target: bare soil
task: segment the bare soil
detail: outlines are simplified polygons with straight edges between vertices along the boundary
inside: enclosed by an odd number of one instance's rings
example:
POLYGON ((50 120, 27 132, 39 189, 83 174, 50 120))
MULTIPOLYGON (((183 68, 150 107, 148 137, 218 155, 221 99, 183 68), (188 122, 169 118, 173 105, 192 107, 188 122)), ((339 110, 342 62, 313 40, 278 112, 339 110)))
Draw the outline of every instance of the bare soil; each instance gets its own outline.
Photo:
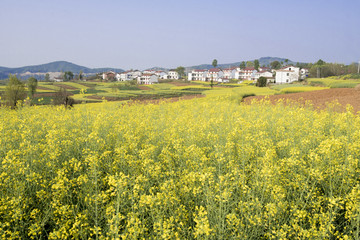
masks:
MULTIPOLYGON (((331 89, 322 90, 307 92, 297 93, 278 95, 274 95, 266 96, 273 104, 275 104, 281 99, 293 101, 303 104, 307 101, 311 101, 314 107, 318 109, 323 109, 327 108, 327 104, 337 101, 341 105, 335 110, 342 111, 346 111, 346 105, 349 104, 352 106, 355 113, 360 111, 360 91, 352 88, 335 88, 331 89)), ((265 96, 252 96, 244 99, 244 103, 250 103, 254 99, 263 99, 265 96)))
POLYGON ((36 89, 43 90, 53 91, 54 90, 46 87, 38 86, 37 85, 36 89))
POLYGON ((146 86, 136 86, 141 90, 152 90, 150 87, 146 86))
POLYGON ((68 90, 78 90, 78 88, 71 86, 63 84, 53 84, 56 86, 61 87, 68 90))

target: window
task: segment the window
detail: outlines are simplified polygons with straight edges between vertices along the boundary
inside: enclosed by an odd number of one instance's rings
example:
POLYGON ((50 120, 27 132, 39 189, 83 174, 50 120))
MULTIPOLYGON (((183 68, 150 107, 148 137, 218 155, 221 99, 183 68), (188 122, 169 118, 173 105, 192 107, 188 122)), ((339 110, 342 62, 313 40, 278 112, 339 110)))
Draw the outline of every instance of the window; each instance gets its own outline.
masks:
POLYGON ((287 76, 289 76, 289 73, 287 73, 287 76))

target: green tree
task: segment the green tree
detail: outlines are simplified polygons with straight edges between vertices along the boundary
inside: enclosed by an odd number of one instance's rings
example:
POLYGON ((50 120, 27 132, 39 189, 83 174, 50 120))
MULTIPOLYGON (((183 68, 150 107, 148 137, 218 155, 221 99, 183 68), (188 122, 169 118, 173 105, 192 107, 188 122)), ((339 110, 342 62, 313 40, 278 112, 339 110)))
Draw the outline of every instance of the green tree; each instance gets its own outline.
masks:
POLYGON ((267 78, 262 76, 257 80, 256 86, 261 87, 266 87, 267 83, 267 78))
POLYGON ((15 109, 17 106, 18 101, 23 100, 24 100, 26 96, 24 83, 19 80, 16 75, 12 75, 10 74, 9 76, 8 83, 5 89, 5 99, 8 105, 13 109, 15 109))
POLYGON ((83 72, 81 69, 78 76, 78 80, 82 80, 83 78, 83 72))
POLYGON ((60 87, 60 88, 55 94, 53 102, 54 105, 64 105, 66 107, 72 107, 75 102, 73 98, 70 97, 65 88, 60 87))
POLYGON ((254 67, 254 62, 250 61, 247 61, 246 63, 246 67, 254 67))
POLYGON ((286 65, 288 65, 289 59, 285 59, 284 61, 286 65))
POLYGON ((48 73, 45 74, 45 79, 43 79, 47 82, 50 81, 50 74, 48 73))
POLYGON ((241 68, 239 69, 243 69, 247 66, 246 65, 245 61, 242 61, 239 66, 241 68))
POLYGON ((218 63, 217 59, 215 59, 212 61, 212 65, 215 69, 217 67, 218 63))
POLYGON ((36 78, 32 77, 30 77, 27 81, 27 86, 30 97, 33 98, 34 95, 36 91, 36 89, 38 85, 38 80, 36 78))
POLYGON ((182 66, 177 67, 175 70, 178 74, 180 79, 184 78, 185 74, 185 68, 182 66))
MULTIPOLYGON (((215 69, 216 68, 218 64, 217 59, 215 59, 212 61, 212 65, 215 69)), ((214 84, 213 78, 213 74, 211 78, 211 82, 210 85, 212 89, 214 84)))
POLYGON ((279 69, 281 67, 281 63, 278 61, 274 61, 270 63, 271 68, 274 69, 279 69))
POLYGON ((254 68, 258 71, 259 70, 259 66, 260 66, 259 60, 255 59, 257 60, 254 60, 254 68))
POLYGON ((63 80, 66 81, 70 81, 74 78, 74 74, 70 71, 66 71, 65 73, 64 71, 63 80))
POLYGON ((325 64, 326 64, 325 61, 324 61, 321 59, 319 59, 315 64, 314 66, 317 68, 317 78, 320 78, 321 76, 321 71, 325 64))

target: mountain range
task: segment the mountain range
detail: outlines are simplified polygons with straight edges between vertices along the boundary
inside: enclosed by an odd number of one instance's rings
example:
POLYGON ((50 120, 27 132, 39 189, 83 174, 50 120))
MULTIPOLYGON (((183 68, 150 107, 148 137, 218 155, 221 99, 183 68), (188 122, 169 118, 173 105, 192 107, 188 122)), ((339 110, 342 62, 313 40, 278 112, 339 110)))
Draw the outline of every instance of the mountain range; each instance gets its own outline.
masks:
MULTIPOLYGON (((259 61, 260 66, 269 66, 271 62, 275 61, 284 62, 285 62, 286 59, 285 58, 273 57, 262 57, 258 59, 259 61)), ((197 69, 209 69, 214 67, 210 64, 201 64, 203 65, 198 65, 185 68, 188 70, 197 69)), ((222 68, 239 67, 239 66, 241 62, 233 62, 235 63, 220 64, 219 63, 217 67, 222 68)), ((289 59, 288 64, 296 64, 296 62, 290 60, 289 59)), ((253 60, 249 60, 253 62, 255 59, 253 60)), ((245 62, 247 62, 246 60, 245 62)))
MULTIPOLYGON (((49 63, 38 65, 15 68, 0 67, 0 79, 8 78, 8 74, 17 74, 23 77, 29 77, 34 75, 39 76, 43 76, 47 73, 53 72, 61 72, 70 71, 77 74, 81 71, 85 74, 89 75, 108 71, 121 72, 125 70, 118 68, 90 68, 78 65, 65 61, 57 61, 49 63)), ((268 66, 271 62, 275 61, 284 62, 286 58, 272 57, 263 57, 258 59, 261 67, 262 65, 268 66)), ((210 64, 203 64, 199 65, 191 66, 184 68, 188 71, 195 69, 209 69, 214 67, 210 64)), ((240 62, 233 62, 235 63, 219 64, 218 63, 218 67, 221 68, 238 67, 240 64, 240 62)), ((148 69, 165 70, 170 70, 162 67, 154 67, 148 69)), ((288 64, 295 64, 294 61, 289 60, 288 64)))
POLYGON ((28 75, 29 76, 36 74, 46 73, 53 72, 61 72, 70 71, 77 74, 81 71, 85 74, 94 74, 102 72, 111 71, 118 72, 122 72, 125 70, 118 68, 90 68, 78 65, 65 61, 56 61, 50 63, 38 65, 15 68, 0 67, 0 79, 7 78, 9 74, 18 74, 24 76, 28 75))

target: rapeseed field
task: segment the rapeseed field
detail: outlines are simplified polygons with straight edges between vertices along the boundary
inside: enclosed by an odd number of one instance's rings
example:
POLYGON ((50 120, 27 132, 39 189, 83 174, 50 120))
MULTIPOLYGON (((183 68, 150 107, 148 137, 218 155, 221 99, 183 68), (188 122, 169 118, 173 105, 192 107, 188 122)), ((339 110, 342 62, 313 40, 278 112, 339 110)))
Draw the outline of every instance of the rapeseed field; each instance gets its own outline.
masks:
POLYGON ((304 107, 296 104, 283 104, 271 105, 266 100, 249 105, 241 103, 232 97, 209 97, 171 103, 122 105, 117 102, 76 105, 73 109, 51 106, 22 107, 16 110, 0 109, 0 239, 359 239, 360 235, 360 118, 349 108, 345 113, 338 113, 329 108, 322 111, 315 111, 310 104, 304 107))

